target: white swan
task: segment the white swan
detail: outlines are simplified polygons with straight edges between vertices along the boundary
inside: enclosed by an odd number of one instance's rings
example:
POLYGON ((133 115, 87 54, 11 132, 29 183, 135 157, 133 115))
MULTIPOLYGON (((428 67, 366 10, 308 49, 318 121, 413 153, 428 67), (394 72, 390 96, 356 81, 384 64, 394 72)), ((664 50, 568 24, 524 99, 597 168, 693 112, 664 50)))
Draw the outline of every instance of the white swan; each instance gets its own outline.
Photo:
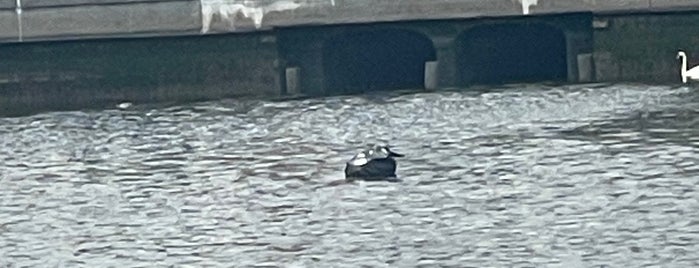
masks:
POLYGON ((683 83, 687 83, 687 78, 689 78, 692 80, 699 80, 699 66, 695 66, 689 70, 687 70, 687 57, 684 51, 679 51, 677 55, 677 59, 681 59, 682 60, 681 67, 681 73, 682 81, 683 83))

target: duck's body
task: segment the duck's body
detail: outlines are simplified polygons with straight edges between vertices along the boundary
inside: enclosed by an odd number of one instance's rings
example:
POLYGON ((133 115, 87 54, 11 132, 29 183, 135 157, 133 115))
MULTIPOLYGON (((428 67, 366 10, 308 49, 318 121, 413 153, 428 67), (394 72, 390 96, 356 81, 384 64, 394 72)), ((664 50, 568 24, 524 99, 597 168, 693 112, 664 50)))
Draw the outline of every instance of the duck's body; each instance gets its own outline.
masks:
POLYGON ((681 76, 683 83, 687 83, 688 78, 692 80, 699 80, 699 66, 695 66, 687 71, 687 57, 685 52, 681 51, 679 51, 677 55, 677 58, 682 60, 680 72, 681 72, 681 76))
POLYGON ((346 163, 345 174, 347 180, 354 180, 358 179, 365 180, 397 180, 395 173, 397 164, 394 157, 401 157, 404 155, 393 152, 386 146, 380 146, 376 145, 359 153, 346 163))

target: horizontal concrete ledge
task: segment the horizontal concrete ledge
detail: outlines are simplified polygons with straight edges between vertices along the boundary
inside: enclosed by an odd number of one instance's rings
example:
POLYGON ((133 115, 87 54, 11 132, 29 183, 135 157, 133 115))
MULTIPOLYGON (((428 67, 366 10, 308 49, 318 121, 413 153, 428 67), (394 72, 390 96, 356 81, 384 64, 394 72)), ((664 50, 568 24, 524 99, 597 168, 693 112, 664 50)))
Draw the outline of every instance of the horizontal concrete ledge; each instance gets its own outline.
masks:
POLYGON ((60 35, 75 36, 105 35, 144 32, 166 32, 196 30, 200 28, 199 3, 192 2, 169 2, 165 3, 141 3, 128 5, 108 6, 86 6, 77 8, 71 7, 31 10, 23 12, 22 17, 24 39, 29 40, 60 35))
POLYGON ((246 2, 242 0, 21 0, 22 10, 20 19, 15 9, 16 0, 0 0, 0 42, 16 42, 20 40, 53 40, 102 37, 142 36, 149 32, 153 36, 165 36, 189 34, 204 34, 261 31, 273 28, 303 25, 324 25, 356 23, 386 22, 408 20, 454 19, 532 15, 589 12, 600 14, 671 11, 699 11, 699 0, 602 0, 592 1, 570 0, 411 0, 265 0, 246 2), (21 30, 18 24, 21 20, 21 30))
POLYGON ((16 0, 0 0, 0 9, 15 9, 16 4, 16 0))
MULTIPOLYGON (((201 1, 197 0, 21 0, 22 9, 42 8, 57 7, 78 6, 114 5, 134 4, 149 3, 156 3, 179 2, 193 2, 198 4, 201 1)), ((14 5, 15 0, 9 0, 13 2, 12 4, 14 5)))
POLYGON ((16 40, 19 34, 18 31, 18 25, 17 14, 13 11, 8 11, 0 10, 0 42, 16 40))

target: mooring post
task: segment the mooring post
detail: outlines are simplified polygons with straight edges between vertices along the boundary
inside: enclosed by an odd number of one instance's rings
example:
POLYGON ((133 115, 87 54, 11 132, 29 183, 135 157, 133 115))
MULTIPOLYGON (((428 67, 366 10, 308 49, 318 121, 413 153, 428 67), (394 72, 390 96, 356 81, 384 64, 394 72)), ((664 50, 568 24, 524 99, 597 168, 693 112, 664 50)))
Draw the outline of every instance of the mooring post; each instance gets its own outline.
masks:
POLYGON ((593 58, 592 53, 586 53, 582 54, 577 55, 578 78, 578 82, 590 82, 594 81, 594 71, 593 58))
POLYGON ((437 61, 427 61, 426 63, 425 61, 424 78, 424 85, 425 89, 430 90, 432 90, 437 89, 438 85, 438 68, 439 62, 437 61))
POLYGON ((298 67, 289 67, 285 69, 286 90, 285 94, 290 95, 295 95, 300 94, 300 86, 299 82, 300 78, 300 68, 298 67))

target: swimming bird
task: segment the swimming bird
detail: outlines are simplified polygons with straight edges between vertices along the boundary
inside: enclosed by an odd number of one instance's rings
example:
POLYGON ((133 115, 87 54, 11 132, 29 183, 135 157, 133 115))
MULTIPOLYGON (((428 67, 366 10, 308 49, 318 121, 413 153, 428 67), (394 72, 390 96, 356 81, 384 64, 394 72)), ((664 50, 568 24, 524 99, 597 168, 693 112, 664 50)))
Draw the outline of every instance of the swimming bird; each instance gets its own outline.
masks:
POLYGON ((374 145, 355 155, 351 160, 346 163, 345 174, 346 180, 351 181, 356 179, 369 180, 374 181, 379 180, 398 181, 395 173, 397 164, 394 158, 397 157, 402 157, 405 155, 393 152, 388 146, 374 145))
POLYGON ((687 70, 687 57, 685 53, 685 52, 680 50, 677 55, 677 59, 681 59, 682 60, 681 67, 680 71, 681 71, 682 82, 687 84, 687 78, 689 78, 692 80, 699 80, 699 66, 695 66, 689 70, 687 70))

